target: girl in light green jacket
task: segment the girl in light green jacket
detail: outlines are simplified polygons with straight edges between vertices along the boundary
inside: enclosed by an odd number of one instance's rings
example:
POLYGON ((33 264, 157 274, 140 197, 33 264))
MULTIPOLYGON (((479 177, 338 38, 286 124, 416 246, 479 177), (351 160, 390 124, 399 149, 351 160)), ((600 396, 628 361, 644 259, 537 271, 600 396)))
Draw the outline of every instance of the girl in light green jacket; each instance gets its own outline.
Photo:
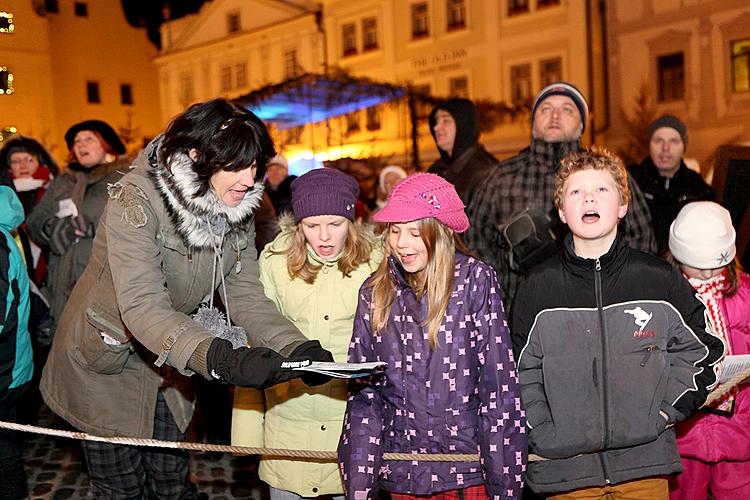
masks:
MULTIPOLYGON (((319 340, 322 346, 333 354, 336 362, 346 362, 360 285, 377 267, 383 255, 381 246, 367 227, 355 222, 355 205, 359 190, 357 182, 351 177, 335 169, 315 169, 296 179, 291 185, 293 215, 281 219, 282 232, 260 255, 260 278, 266 294, 283 314, 308 338, 319 340)), ((236 388, 231 443, 242 446, 336 451, 341 431, 347 396, 346 380, 336 379, 325 384, 312 388, 297 380, 275 386, 262 393, 252 389, 236 388)), ((336 461, 261 459, 261 461, 259 475, 270 487, 270 500, 291 500, 329 495, 343 500, 343 487, 336 461)))

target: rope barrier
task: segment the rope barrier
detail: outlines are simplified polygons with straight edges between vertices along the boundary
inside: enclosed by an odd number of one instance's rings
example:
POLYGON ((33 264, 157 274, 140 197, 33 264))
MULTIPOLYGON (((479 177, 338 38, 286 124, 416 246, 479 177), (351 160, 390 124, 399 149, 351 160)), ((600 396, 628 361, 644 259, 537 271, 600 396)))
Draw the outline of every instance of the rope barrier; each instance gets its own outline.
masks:
MULTIPOLYGON (((0 421, 0 428, 17 431, 80 440, 92 441, 123 445, 176 449, 205 452, 222 452, 243 455, 260 455, 265 457, 282 458, 307 458, 334 461, 338 459, 335 451, 302 450, 238 446, 185 442, 168 441, 151 439, 120 437, 103 437, 77 431, 67 431, 9 422, 0 421)), ((479 461, 479 454, 428 454, 384 453, 383 460, 442 462, 468 462, 479 461)), ((711 392, 703 406, 709 405, 738 385, 750 376, 750 367, 738 374, 727 383, 722 385, 716 390, 711 392)), ((547 458, 530 453, 528 457, 529 462, 549 460, 547 458)))

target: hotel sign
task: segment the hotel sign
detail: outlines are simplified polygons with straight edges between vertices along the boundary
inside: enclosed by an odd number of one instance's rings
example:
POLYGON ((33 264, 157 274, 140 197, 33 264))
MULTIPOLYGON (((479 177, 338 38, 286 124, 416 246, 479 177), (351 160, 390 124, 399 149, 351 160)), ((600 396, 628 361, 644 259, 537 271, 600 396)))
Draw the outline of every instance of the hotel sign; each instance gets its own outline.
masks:
POLYGON ((417 57, 411 60, 412 69, 418 71, 419 75, 424 75, 456 69, 460 68, 462 60, 468 56, 467 50, 463 48, 457 48, 434 54, 417 57))

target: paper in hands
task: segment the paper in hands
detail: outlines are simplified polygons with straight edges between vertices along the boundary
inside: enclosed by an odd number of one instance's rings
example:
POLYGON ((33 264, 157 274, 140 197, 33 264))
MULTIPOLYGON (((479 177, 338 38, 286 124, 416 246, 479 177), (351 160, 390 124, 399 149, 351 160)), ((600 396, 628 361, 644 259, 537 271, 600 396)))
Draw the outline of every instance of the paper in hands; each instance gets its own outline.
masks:
POLYGON ((294 370, 305 371, 321 374, 336 378, 355 378, 366 377, 383 371, 387 364, 386 362, 348 363, 326 362, 318 362, 314 361, 308 365, 294 368, 294 370))

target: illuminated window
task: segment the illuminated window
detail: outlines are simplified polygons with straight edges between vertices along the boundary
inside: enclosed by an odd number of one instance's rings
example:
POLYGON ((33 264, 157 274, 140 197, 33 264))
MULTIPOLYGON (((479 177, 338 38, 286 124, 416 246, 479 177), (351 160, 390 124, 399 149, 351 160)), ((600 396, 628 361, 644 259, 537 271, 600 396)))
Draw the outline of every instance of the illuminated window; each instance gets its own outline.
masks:
POLYGON ((466 27, 466 23, 465 0, 447 0, 447 30, 451 31, 463 29, 466 27))
POLYGON ((232 70, 231 66, 227 65, 220 68, 220 88, 222 92, 226 92, 232 89, 232 70))
POLYGON ((356 36, 356 25, 353 23, 350 23, 342 25, 342 52, 343 56, 347 56, 352 55, 357 53, 356 36))
POLYGON ((684 54, 681 52, 662 56, 657 58, 658 96, 658 102, 682 100, 685 95, 685 77, 684 54))
POLYGON ((239 63, 235 65, 235 84, 236 88, 243 88, 247 86, 247 64, 243 62, 244 63, 239 63))
POLYGON ((732 83, 732 90, 736 92, 745 92, 750 91, 750 38, 742 40, 731 42, 732 83))
POLYGON ((511 16, 530 12, 529 11, 529 4, 528 0, 508 0, 508 16, 511 16))
POLYGON ((297 59, 297 54, 296 49, 289 49, 284 52, 285 78, 289 79, 298 76, 302 73, 300 64, 297 59))
POLYGON ((239 32, 241 28, 241 20, 239 12, 233 12, 227 14, 227 32, 231 34, 232 33, 239 32))
POLYGON ((411 5, 412 39, 418 39, 430 36, 429 35, 429 17, 428 4, 425 2, 420 2, 411 5))
POLYGON ((532 99, 531 64, 523 64, 510 67, 511 85, 511 101, 515 104, 520 104, 529 102, 532 99))
POLYGON ((132 105, 133 103, 132 84, 121 84, 120 87, 121 104, 126 105, 132 105))
POLYGON ((74 12, 76 16, 81 17, 88 17, 88 6, 86 2, 81 2, 79 1, 74 3, 74 12))
POLYGON ((468 77, 458 77, 456 78, 451 78, 449 81, 449 94, 451 97, 468 98, 468 77))
POLYGON ((366 18, 362 20, 363 51, 376 50, 378 47, 377 19, 373 17, 366 18))
POLYGON ((86 83, 87 99, 88 103, 95 104, 101 103, 99 84, 99 82, 95 81, 89 81, 86 83))
POLYGON ((13 82, 14 78, 13 73, 7 68, 3 66, 0 66, 0 95, 7 95, 12 94, 14 90, 13 86, 13 82))
POLYGON ((359 111, 355 111, 346 114, 346 133, 351 134, 360 131, 360 122, 359 111))
POLYGON ((540 87, 544 87, 554 82, 562 80, 562 62, 560 58, 549 59, 540 61, 540 87))
POLYGON ((14 33, 14 23, 13 19, 14 17, 12 13, 4 12, 0 12, 0 33, 14 33))

